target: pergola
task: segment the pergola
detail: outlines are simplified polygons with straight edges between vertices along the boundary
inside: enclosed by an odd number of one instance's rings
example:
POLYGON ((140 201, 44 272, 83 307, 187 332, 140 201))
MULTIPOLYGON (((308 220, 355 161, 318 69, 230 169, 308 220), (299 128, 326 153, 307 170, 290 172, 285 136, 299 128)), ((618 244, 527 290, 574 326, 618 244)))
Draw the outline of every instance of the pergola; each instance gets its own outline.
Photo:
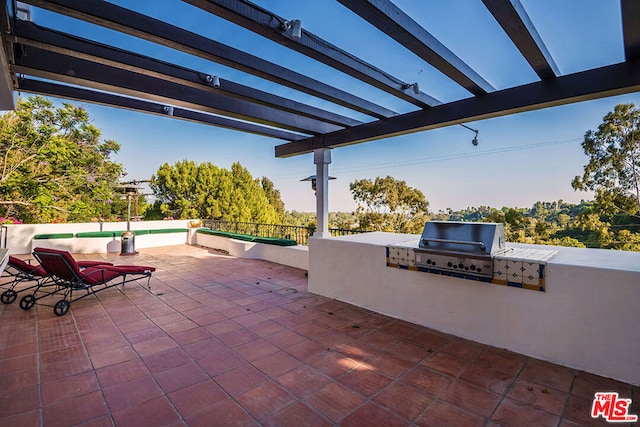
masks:
POLYGON ((21 3, 9 0, 2 3, 3 52, 0 85, 0 109, 14 109, 13 91, 41 94, 160 115, 253 133, 285 141, 275 146, 275 156, 284 157, 313 152, 317 178, 318 236, 327 234, 327 192, 328 168, 332 148, 521 112, 638 91, 640 87, 640 1, 620 0, 625 58, 622 62, 562 75, 520 0, 480 0, 537 76, 537 81, 497 90, 411 17, 388 0, 338 0, 344 7, 344 13, 355 13, 466 91, 467 96, 445 103, 422 91, 418 84, 396 77, 306 30, 299 19, 288 20, 246 0, 182 0, 189 4, 237 25, 238 37, 250 31, 380 90, 411 105, 411 112, 398 113, 374 100, 364 98, 260 57, 167 22, 100 0, 25 0, 21 3), (248 85, 170 62, 42 26, 29 20, 24 4, 43 9, 116 31, 241 71, 325 101, 336 108, 321 108, 248 85), (367 119, 363 120, 344 114, 345 109, 367 119))

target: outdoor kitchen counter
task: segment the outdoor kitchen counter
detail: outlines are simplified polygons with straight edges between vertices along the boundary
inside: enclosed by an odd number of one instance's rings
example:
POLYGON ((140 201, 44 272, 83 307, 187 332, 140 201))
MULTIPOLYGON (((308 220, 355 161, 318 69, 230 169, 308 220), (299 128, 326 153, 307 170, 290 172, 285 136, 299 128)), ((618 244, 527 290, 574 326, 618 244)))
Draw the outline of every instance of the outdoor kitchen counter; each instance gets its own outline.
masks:
MULTIPOLYGON (((539 245, 506 242, 507 248, 518 248, 552 250, 559 252, 546 262, 550 264, 585 267, 592 267, 628 271, 640 272, 640 252, 621 251, 615 250, 539 245)), ((373 232, 335 237, 330 239, 338 239, 342 241, 355 242, 368 245, 380 246, 399 245, 409 245, 414 241, 417 248, 420 236, 416 234, 373 232)))
POLYGON ((420 235, 374 232, 356 235, 327 238, 311 238, 309 242, 309 291, 356 305, 387 315, 475 341, 634 384, 640 385, 640 319, 640 253, 632 252, 516 244, 508 244, 506 248, 556 250, 557 254, 547 260, 544 292, 535 291, 419 271, 387 267, 387 250, 388 246, 418 245, 420 235))

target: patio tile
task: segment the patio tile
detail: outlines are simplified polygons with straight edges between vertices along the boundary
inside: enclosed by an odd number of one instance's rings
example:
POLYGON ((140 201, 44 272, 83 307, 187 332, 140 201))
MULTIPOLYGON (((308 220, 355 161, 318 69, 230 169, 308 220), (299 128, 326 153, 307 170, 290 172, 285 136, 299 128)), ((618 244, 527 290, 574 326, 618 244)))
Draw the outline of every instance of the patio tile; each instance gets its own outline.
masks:
POLYGON ((129 426, 142 426, 146 425, 150 426, 169 425, 180 420, 180 416, 176 412, 167 397, 161 396, 132 407, 118 411, 112 413, 116 425, 129 426))
POLYGON ((241 357, 231 350, 226 350, 211 356, 197 360, 196 362, 206 373, 212 377, 214 377, 231 370, 246 364, 246 360, 241 357))
POLYGON ((31 386, 33 387, 22 388, 18 390, 10 391, 4 391, 0 390, 0 422, 4 417, 8 417, 30 411, 41 407, 39 388, 38 386, 31 386))
POLYGON ((236 347, 234 351, 242 356, 249 361, 254 361, 261 358, 280 350, 278 348, 267 341, 262 339, 256 339, 256 340, 240 346, 236 347))
POLYGON ((269 379, 254 366, 247 364, 230 371, 224 373, 216 377, 215 381, 232 396, 236 396, 255 387, 269 379))
POLYGON ((485 362, 477 361, 466 369, 459 378, 489 391, 499 394, 504 395, 513 381, 515 377, 505 373, 489 368, 485 362))
MULTIPOLYGON (((443 427, 448 426, 455 427, 459 426, 472 427, 485 425, 485 419, 472 414, 458 407, 444 402, 438 401, 429 407, 427 411, 416 420, 416 425, 428 427, 443 427)), ((519 424, 520 427, 524 426, 524 424, 519 424)))
POLYGON ((245 409, 257 419, 261 421, 274 415, 283 408, 297 399, 276 383, 272 381, 268 381, 253 389, 238 395, 236 399, 245 409))
POLYGON ((394 382, 384 389, 382 392, 375 396, 373 400, 379 404, 391 410, 400 416, 408 420, 413 421, 433 402, 434 398, 413 387, 398 382, 394 382))
POLYGON ((470 412, 483 417, 489 417, 498 405, 501 399, 501 396, 463 381, 458 380, 449 386, 441 395, 442 400, 464 409, 470 412))
POLYGON ((322 413, 333 421, 338 422, 354 410, 358 406, 366 400, 359 394, 342 385, 333 382, 328 384, 319 390, 305 398, 304 401, 309 405, 322 413))
POLYGON ((408 371, 399 380, 406 384, 419 389, 432 396, 438 396, 442 391, 448 387, 451 382, 451 379, 437 372, 423 366, 418 366, 408 371))
POLYGON ((28 369, 24 369, 16 371, 6 370, 0 371, 0 386, 2 387, 2 391, 7 393, 28 387, 39 385, 38 371, 35 367, 28 369))
POLYGON ((340 425, 344 427, 359 427, 365 425, 368 427, 400 427, 408 425, 406 421, 394 414, 370 402, 367 402, 341 421, 340 425))
POLYGON ((71 398, 79 396, 100 390, 97 378, 94 372, 89 371, 79 374, 43 384, 41 388, 43 406, 53 404, 71 398))
POLYGON ((168 396, 181 415, 185 418, 193 415, 229 398, 225 392, 212 380, 206 380, 204 381, 171 393, 168 396))
POLYGON ((471 362, 467 360, 446 352, 442 349, 429 357, 422 362, 423 365, 440 372, 453 377, 458 377, 471 362))
POLYGON ((568 393, 545 387, 519 379, 517 379, 511 387, 507 395, 507 397, 517 402, 530 405, 556 415, 562 415, 568 397, 568 393))
POLYGON ((259 337, 247 329, 243 328, 222 335, 217 338, 226 345, 233 348, 253 341, 259 337))
POLYGON ((147 401, 163 395, 164 393, 158 386, 151 375, 144 375, 125 383, 121 383, 108 387, 102 389, 103 393, 111 411, 114 412, 135 406, 147 401))
POLYGON ((44 425, 54 427, 58 426, 63 427, 79 424, 100 417, 109 413, 107 406, 102 397, 102 393, 98 391, 92 393, 83 395, 62 401, 42 408, 44 425))
POLYGON ((291 393, 299 397, 303 397, 309 395, 319 388, 324 386, 332 380, 319 371, 307 365, 303 365, 301 366, 278 377, 277 376, 277 381, 291 393))
POLYGON ((103 352, 94 354, 90 356, 92 365, 96 369, 134 359, 139 357, 132 347, 126 346, 103 352))
POLYGON ((199 341, 191 344, 185 345, 181 348, 195 360, 197 360, 214 355, 223 351, 227 349, 226 345, 225 345, 215 338, 211 338, 199 341))
POLYGON ((491 418, 491 420, 505 426, 518 426, 533 425, 541 427, 550 426, 557 426, 560 418, 557 416, 532 406, 521 404, 510 399, 505 398, 500 405, 491 418))
POLYGON ((298 427, 302 426, 309 427, 330 427, 332 423, 305 404, 301 402, 296 402, 264 421, 264 425, 270 427, 298 427))
POLYGON ((253 365, 272 378, 275 378, 302 365, 302 362, 284 351, 278 351, 252 362, 253 365))
POLYGON ((382 353, 368 360, 367 359, 367 364, 377 371, 388 376, 395 378, 400 376, 416 364, 402 359, 393 354, 387 353, 382 353))
POLYGON ((593 399, 596 392, 611 391, 617 391, 620 395, 621 398, 632 398, 632 390, 630 385, 608 378, 601 377, 596 375, 580 371, 577 375, 571 389, 571 394, 589 399, 593 399))
POLYGON ((97 377, 102 388, 110 387, 117 384, 126 383, 134 379, 148 374, 147 366, 139 359, 134 360, 127 361, 116 365, 113 365, 96 370, 97 377))
POLYGON ((506 374, 514 376, 518 374, 527 361, 527 357, 502 349, 489 348, 477 358, 479 362, 484 362, 487 368, 491 368, 497 371, 506 373, 506 374))
POLYGON ((82 372, 92 370, 93 368, 89 359, 86 355, 81 356, 55 363, 41 364, 40 367, 40 381, 43 383, 61 378, 75 375, 82 372))
POLYGON ((352 370, 341 376, 337 381, 355 391, 367 397, 370 397, 377 393, 389 384, 392 380, 390 378, 378 373, 371 369, 360 366, 352 370))
POLYGON ((306 339, 297 343, 285 348, 285 351, 298 359, 302 361, 306 361, 311 359, 326 352, 327 348, 312 340, 306 339))
POLYGON ((148 356, 142 358, 142 360, 150 372, 155 373, 161 372, 168 369, 177 367, 189 362, 192 360, 183 348, 176 347, 165 351, 154 353, 148 356))
POLYGON ((190 427, 211 427, 213 419, 217 427, 258 427, 259 423, 242 408, 239 404, 232 400, 227 400, 210 407, 205 410, 185 419, 187 423, 190 427))
POLYGON ((575 375, 575 370, 557 365, 553 365, 549 363, 535 360, 530 360, 520 374, 520 378, 534 383, 566 392, 570 391, 575 375))
POLYGON ((196 364, 193 362, 188 362, 188 363, 153 374, 156 380, 165 393, 168 393, 202 381, 208 378, 207 374, 196 364))
POLYGON ((148 356, 155 353, 165 351, 169 349, 177 347, 179 345, 169 337, 165 335, 163 336, 146 341, 140 342, 136 344, 132 344, 137 353, 142 357, 148 356))
POLYGON ((470 361, 476 359, 486 348, 486 346, 477 343, 462 339, 454 338, 445 343, 440 347, 440 351, 451 354, 463 359, 470 360, 470 361))
POLYGON ((360 365, 360 362, 350 358, 347 356, 340 353, 331 351, 332 352, 327 352, 308 362, 309 365, 319 370, 331 378, 336 378, 348 371, 360 365))

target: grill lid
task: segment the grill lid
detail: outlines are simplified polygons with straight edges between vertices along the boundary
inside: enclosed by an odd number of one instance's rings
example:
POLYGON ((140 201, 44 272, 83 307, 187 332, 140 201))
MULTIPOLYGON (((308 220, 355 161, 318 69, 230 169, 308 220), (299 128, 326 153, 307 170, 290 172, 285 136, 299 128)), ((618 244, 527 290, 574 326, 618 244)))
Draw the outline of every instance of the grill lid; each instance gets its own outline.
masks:
POLYGON ((450 221, 430 221, 425 223, 422 235, 419 244, 420 248, 441 252, 452 252, 490 256, 505 250, 504 224, 498 223, 464 222, 450 221))

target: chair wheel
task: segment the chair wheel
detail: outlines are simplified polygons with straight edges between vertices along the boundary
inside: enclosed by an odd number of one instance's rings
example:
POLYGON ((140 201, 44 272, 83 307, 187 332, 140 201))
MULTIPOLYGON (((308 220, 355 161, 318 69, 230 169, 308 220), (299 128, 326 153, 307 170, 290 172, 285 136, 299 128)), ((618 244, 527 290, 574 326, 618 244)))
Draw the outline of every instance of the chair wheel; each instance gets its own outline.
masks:
POLYGON ((68 311, 70 307, 70 303, 66 300, 62 300, 58 301, 54 306, 53 310, 55 315, 57 316, 61 316, 65 315, 68 311))
POLYGON ((35 304, 36 300, 35 296, 31 295, 26 295, 21 298, 19 305, 24 310, 28 310, 32 308, 35 304))
POLYGON ((17 297, 17 293, 13 290, 6 290, 0 295, 0 299, 3 304, 10 304, 15 301, 17 297))

